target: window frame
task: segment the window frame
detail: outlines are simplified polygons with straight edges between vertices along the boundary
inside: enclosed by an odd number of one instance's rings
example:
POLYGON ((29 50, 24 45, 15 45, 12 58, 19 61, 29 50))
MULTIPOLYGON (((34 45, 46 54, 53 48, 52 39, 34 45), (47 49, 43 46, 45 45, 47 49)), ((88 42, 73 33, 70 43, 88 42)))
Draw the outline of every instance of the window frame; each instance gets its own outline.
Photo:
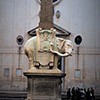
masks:
POLYGON ((3 72, 4 77, 10 77, 10 68, 4 68, 4 74, 3 72))
POLYGON ((22 68, 16 68, 16 77, 22 77, 22 68))

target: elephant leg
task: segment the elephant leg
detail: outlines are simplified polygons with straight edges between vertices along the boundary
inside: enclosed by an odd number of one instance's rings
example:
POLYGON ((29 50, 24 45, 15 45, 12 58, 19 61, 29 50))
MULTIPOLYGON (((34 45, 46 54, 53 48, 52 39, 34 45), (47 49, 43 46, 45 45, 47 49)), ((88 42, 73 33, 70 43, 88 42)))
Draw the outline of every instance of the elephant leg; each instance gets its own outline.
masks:
POLYGON ((34 64, 33 61, 34 63, 34 59, 33 56, 34 58, 33 52, 29 49, 25 49, 25 53, 29 59, 29 68, 30 70, 33 66, 34 68, 34 64))
POLYGON ((30 68, 34 67, 33 59, 30 57, 29 60, 29 64, 30 68))
POLYGON ((57 65, 58 61, 58 57, 56 56, 54 56, 54 65, 53 69, 57 69, 59 67, 57 65))

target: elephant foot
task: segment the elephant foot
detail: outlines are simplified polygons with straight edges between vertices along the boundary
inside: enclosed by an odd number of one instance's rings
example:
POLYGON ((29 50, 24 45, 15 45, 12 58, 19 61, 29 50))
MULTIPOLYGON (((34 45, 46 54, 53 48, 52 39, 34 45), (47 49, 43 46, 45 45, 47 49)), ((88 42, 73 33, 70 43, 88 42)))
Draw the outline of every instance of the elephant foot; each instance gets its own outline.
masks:
POLYGON ((41 68, 39 69, 35 67, 31 67, 28 71, 30 73, 46 73, 44 74, 49 73, 62 73, 62 71, 57 68, 49 69, 43 69, 41 68))
POLYGON ((31 67, 28 71, 29 72, 35 72, 39 69, 35 67, 31 67))
POLYGON ((61 70, 58 69, 58 68, 54 68, 51 70, 55 73, 62 73, 61 70))

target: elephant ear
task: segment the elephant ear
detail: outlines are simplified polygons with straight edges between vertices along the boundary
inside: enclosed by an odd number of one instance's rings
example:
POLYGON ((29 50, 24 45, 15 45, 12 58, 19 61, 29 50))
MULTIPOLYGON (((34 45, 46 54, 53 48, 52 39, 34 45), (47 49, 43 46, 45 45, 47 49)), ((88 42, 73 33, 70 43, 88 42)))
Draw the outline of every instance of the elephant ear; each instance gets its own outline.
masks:
POLYGON ((62 38, 58 38, 57 45, 58 49, 61 51, 65 43, 65 40, 62 38))
POLYGON ((70 40, 66 40, 65 47, 65 52, 69 53, 70 55, 72 53, 73 47, 72 42, 70 40))

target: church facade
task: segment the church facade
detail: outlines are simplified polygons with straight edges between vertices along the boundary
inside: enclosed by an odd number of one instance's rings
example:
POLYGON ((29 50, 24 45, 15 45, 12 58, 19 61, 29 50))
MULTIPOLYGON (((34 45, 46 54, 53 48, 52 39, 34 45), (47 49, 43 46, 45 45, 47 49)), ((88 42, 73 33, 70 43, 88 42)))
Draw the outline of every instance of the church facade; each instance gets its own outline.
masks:
MULTIPOLYGON (((99 42, 100 36, 100 27, 99 29, 100 23, 100 1, 98 0, 53 0, 53 18, 54 28, 57 30, 58 34, 66 39, 70 39, 72 41, 74 49, 72 55, 72 56, 64 58, 61 59, 61 70, 66 73, 66 76, 63 81, 63 87, 66 91, 68 89, 66 88, 78 87, 85 88, 92 87, 94 88, 96 93, 99 94, 100 92, 100 46, 99 42), (75 39, 76 39, 77 36, 81 37, 81 43, 77 43, 75 39)), ((24 45, 27 40, 32 36, 34 35, 35 28, 36 29, 39 25, 40 17, 39 19, 40 9, 40 4, 41 4, 40 0, 0 0, 0 90, 27 90, 27 80, 23 73, 25 71, 29 68, 28 62, 28 58, 25 56, 24 51, 24 45), (19 37, 21 37, 22 41, 20 41, 19 37)))

